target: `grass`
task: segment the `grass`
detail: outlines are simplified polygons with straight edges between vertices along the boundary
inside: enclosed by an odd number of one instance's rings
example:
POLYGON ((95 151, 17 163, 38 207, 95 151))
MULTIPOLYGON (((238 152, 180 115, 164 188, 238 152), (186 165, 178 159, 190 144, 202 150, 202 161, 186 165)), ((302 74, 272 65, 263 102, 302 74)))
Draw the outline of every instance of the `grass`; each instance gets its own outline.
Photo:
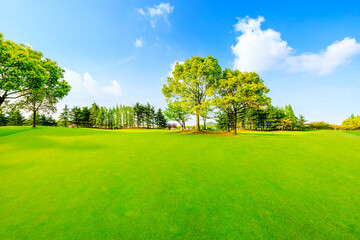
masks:
POLYGON ((31 129, 24 127, 0 127, 0 239, 205 239, 359 239, 360 232, 360 134, 334 131, 284 132, 241 132, 235 137, 228 136, 184 134, 157 130, 127 130, 111 131, 88 129, 46 128, 31 129))

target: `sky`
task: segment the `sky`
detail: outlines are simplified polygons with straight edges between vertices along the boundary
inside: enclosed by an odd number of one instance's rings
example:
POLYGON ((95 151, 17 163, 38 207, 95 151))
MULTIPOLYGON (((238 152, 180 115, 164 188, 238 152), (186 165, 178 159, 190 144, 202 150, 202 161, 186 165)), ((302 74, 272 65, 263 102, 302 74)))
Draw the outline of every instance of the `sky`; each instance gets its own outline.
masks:
POLYGON ((66 103, 70 106, 90 106, 94 101, 103 106, 113 106, 117 104, 133 104, 138 101, 144 103, 149 102, 157 107, 165 108, 166 102, 161 90, 176 61, 180 62, 193 56, 212 56, 217 58, 222 68, 238 69, 242 71, 256 71, 270 90, 269 95, 273 104, 281 107, 291 103, 296 115, 303 114, 308 121, 324 121, 339 124, 352 114, 360 114, 360 2, 352 1, 192 1, 185 0, 179 1, 106 1, 74 1, 0 0, 0 31, 7 39, 28 45, 44 53, 46 57, 58 62, 59 66, 65 69, 65 78, 72 87, 72 92, 58 104, 58 112, 66 103))

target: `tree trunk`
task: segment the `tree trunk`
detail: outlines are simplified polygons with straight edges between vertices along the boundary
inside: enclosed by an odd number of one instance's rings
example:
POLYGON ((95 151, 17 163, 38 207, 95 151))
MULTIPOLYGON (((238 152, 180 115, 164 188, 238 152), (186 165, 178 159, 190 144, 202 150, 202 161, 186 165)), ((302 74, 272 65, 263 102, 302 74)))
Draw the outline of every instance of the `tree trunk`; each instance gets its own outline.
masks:
POLYGON ((196 131, 198 131, 199 133, 200 129, 199 116, 199 115, 198 111, 197 113, 196 111, 196 131))
POLYGON ((230 112, 228 110, 227 114, 228 116, 227 127, 227 131, 230 132, 230 112))
POLYGON ((237 113, 235 110, 234 115, 234 135, 238 134, 237 133, 236 130, 237 132, 237 113))
POLYGON ((206 118, 203 119, 204 125, 204 130, 206 130, 206 118))
POLYGON ((1 106, 5 101, 5 97, 0 97, 0 108, 1 106))
POLYGON ((33 113, 33 120, 32 127, 35 128, 36 126, 36 110, 34 110, 33 113))

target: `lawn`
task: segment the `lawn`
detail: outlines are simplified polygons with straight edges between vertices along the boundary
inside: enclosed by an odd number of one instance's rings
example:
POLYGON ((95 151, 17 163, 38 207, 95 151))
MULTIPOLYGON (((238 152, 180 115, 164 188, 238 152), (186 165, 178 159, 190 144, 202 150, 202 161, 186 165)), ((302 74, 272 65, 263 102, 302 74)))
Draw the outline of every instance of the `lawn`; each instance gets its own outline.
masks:
POLYGON ((0 239, 157 239, 358 239, 360 235, 360 134, 334 131, 282 132, 240 132, 237 137, 214 135, 183 134, 175 131, 149 130, 115 130, 77 129, 42 127, 35 129, 24 127, 0 127, 0 239))

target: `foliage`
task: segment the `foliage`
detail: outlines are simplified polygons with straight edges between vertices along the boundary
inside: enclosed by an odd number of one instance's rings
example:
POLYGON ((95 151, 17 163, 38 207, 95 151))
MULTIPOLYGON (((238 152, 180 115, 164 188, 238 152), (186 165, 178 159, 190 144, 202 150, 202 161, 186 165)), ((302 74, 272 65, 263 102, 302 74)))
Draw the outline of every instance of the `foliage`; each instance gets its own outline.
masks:
POLYGON ((61 112, 59 119, 61 123, 62 121, 62 124, 60 124, 66 127, 69 125, 70 119, 70 110, 67 105, 65 105, 63 110, 62 113, 61 112))
POLYGON ((167 77, 167 85, 164 85, 162 91, 165 96, 168 103, 177 102, 177 107, 183 108, 183 111, 187 111, 190 113, 195 113, 196 117, 196 129, 200 132, 200 125, 199 120, 200 114, 206 107, 212 94, 211 87, 217 82, 221 75, 221 68, 218 63, 217 59, 210 56, 205 57, 207 58, 193 57, 190 59, 186 59, 183 64, 176 63, 174 71, 172 73, 172 77, 167 77))
POLYGON ((179 123, 183 131, 185 128, 186 121, 190 119, 190 115, 188 111, 184 110, 184 107, 181 106, 181 103, 177 102, 172 102, 174 103, 168 103, 168 105, 164 113, 168 120, 175 121, 179 123))
MULTIPOLYGON (((57 64, 49 59, 44 57, 42 53, 22 44, 17 44, 14 42, 4 39, 4 36, 0 33, 0 103, 0 107, 6 100, 26 97, 29 95, 33 95, 33 96, 24 101, 28 104, 35 101, 40 102, 49 91, 55 91, 56 94, 50 94, 53 96, 48 98, 49 103, 53 101, 55 95, 60 99, 63 92, 59 95, 57 86, 66 86, 66 81, 57 81, 62 78, 63 70, 57 66, 57 64)), ((65 88, 69 88, 68 84, 65 88)))
POLYGON ((347 127, 349 129, 355 130, 356 129, 360 129, 360 115, 355 117, 353 114, 347 119, 346 119, 342 122, 342 126, 347 127))
POLYGON ((12 108, 8 113, 7 121, 7 125, 12 126, 22 126, 24 122, 25 119, 18 108, 12 108))
POLYGON ((154 122, 155 120, 155 125, 156 125, 160 128, 166 128, 167 126, 167 121, 165 116, 161 109, 159 108, 155 116, 154 122))
MULTIPOLYGON (((229 111, 233 114, 234 118, 234 125, 237 126, 237 117, 240 110, 245 110, 248 108, 256 109, 260 109, 264 106, 270 103, 270 98, 265 95, 269 92, 269 89, 263 84, 263 80, 259 76, 259 75, 253 72, 248 73, 247 71, 243 73, 237 70, 231 70, 226 68, 223 72, 222 77, 216 85, 214 85, 214 92, 216 93, 216 97, 213 100, 214 105, 218 107, 223 110, 229 111)), ((234 127, 234 134, 236 134, 236 127, 234 127)))
POLYGON ((333 128, 330 124, 323 121, 319 121, 321 122, 312 122, 308 124, 308 128, 310 129, 319 130, 333 130, 333 128))

